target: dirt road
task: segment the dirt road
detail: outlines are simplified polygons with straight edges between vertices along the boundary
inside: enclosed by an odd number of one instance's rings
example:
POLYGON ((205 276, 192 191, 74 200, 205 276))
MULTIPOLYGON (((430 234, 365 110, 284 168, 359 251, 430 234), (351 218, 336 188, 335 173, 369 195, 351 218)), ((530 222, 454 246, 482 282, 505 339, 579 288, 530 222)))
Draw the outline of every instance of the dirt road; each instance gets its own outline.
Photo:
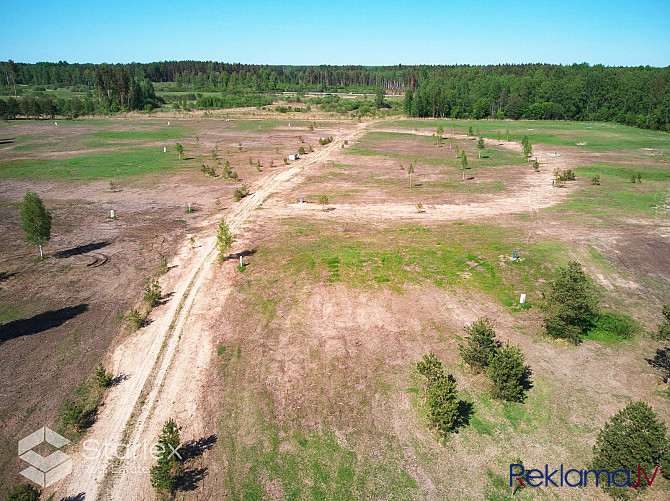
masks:
MULTIPOLYGON (((215 351, 207 322, 207 311, 224 298, 227 292, 227 284, 211 284, 214 267, 217 261, 215 234, 219 218, 202 223, 210 237, 200 241, 196 250, 186 243, 170 266, 172 270, 161 281, 163 290, 170 299, 151 313, 148 325, 132 335, 113 352, 111 371, 120 377, 121 383, 109 390, 96 422, 73 457, 73 471, 59 488, 58 495, 90 500, 99 499, 140 500, 153 496, 148 473, 155 460, 148 452, 156 440, 165 421, 172 416, 185 426, 182 437, 197 439, 208 424, 201 420, 199 399, 205 395, 202 385, 215 351)), ((346 139, 355 140, 365 132, 365 124, 360 124, 353 130, 336 134, 333 142, 281 172, 269 175, 252 186, 252 194, 242 200, 226 218, 232 234, 243 235, 243 225, 254 209, 273 193, 278 191, 300 171, 326 159, 346 139)))

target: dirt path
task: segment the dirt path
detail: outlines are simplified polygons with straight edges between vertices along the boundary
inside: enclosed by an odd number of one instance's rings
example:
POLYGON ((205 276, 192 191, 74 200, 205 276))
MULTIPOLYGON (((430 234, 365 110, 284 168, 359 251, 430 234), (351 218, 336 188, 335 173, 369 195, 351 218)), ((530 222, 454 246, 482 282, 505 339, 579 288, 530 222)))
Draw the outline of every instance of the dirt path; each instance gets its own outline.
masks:
MULTIPOLYGON (((502 192, 493 199, 482 202, 463 204, 449 203, 448 199, 443 203, 425 205, 420 213, 415 204, 400 204, 396 203, 380 204, 338 204, 325 211, 319 205, 306 203, 300 204, 293 203, 287 204, 277 200, 270 201, 266 206, 273 217, 308 217, 354 221, 382 221, 403 220, 432 221, 473 220, 517 213, 533 213, 539 209, 557 205, 574 189, 571 185, 559 189, 552 186, 554 168, 566 169, 574 167, 572 160, 568 157, 556 153, 550 146, 535 145, 533 156, 537 158, 541 165, 539 172, 535 172, 529 163, 524 178, 508 190, 502 192)), ((485 139, 487 146, 494 146, 521 152, 522 145, 511 142, 490 140, 485 139)), ((406 129, 394 129, 384 128, 385 132, 407 133, 406 129)), ((468 136, 445 134, 445 139, 450 137, 462 139, 468 136)), ((415 134, 429 136, 430 133, 416 131, 415 134)))
MULTIPOLYGON (((174 416, 184 428, 181 435, 186 441, 201 438, 201 433, 213 424, 206 422, 201 412, 200 398, 206 397, 204 385, 212 357, 215 353, 207 313, 221 303, 227 292, 227 284, 212 284, 213 268, 217 258, 215 236, 218 216, 202 223, 210 237, 200 240, 197 250, 185 244, 171 265, 174 269, 161 280, 163 289, 170 297, 169 301, 151 312, 149 324, 128 338, 112 354, 112 372, 121 376, 121 383, 109 390, 96 422, 87 434, 77 454, 73 454, 73 473, 61 484, 58 495, 91 499, 141 500, 154 496, 147 473, 156 460, 146 452, 156 440, 165 421, 174 416), (138 450, 114 449, 114 444, 130 444, 138 450)), ((326 159, 340 147, 344 139, 355 140, 365 132, 365 124, 360 124, 353 132, 344 130, 337 134, 333 142, 283 171, 268 176, 251 187, 254 192, 237 204, 226 220, 233 234, 242 235, 244 224, 253 211, 273 193, 280 191, 285 184, 304 169, 326 159)))

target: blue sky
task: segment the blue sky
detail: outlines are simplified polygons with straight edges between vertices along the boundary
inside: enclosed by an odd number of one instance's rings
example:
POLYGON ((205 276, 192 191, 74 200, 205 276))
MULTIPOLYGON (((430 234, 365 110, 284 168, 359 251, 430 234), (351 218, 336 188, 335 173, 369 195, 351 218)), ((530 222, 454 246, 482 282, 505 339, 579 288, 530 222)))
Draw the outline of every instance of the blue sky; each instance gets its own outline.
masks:
POLYGON ((322 1, 316 2, 243 0, 234 2, 117 0, 105 2, 72 0, 61 1, 0 0, 3 4, 0 19, 0 60, 12 59, 21 62, 53 61, 84 62, 144 62, 187 59, 264 64, 352 64, 375 65, 414 64, 581 63, 630 66, 670 66, 670 4, 667 0, 607 1, 458 1, 322 1))

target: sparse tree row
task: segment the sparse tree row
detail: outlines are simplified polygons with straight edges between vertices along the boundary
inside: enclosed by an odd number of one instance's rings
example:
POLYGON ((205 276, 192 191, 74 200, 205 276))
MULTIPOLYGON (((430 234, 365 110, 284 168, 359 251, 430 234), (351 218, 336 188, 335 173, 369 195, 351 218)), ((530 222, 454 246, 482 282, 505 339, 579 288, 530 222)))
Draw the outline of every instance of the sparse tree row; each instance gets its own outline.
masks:
POLYGON ((405 91, 404 113, 416 117, 565 119, 614 121, 643 128, 670 130, 670 68, 590 66, 584 63, 567 66, 538 64, 482 66, 397 66, 375 67, 351 66, 275 66, 230 64, 214 62, 174 61, 108 65, 53 63, 26 64, 9 61, 0 63, 0 82, 5 94, 15 98, 0 102, 0 117, 83 114, 99 111, 154 108, 161 102, 154 92, 152 82, 173 82, 175 91, 222 91, 222 96, 208 97, 201 107, 260 106, 269 105, 267 96, 240 94, 247 93, 326 91, 357 91, 376 95, 377 108, 382 105, 385 91, 405 91), (83 99, 51 100, 47 97, 16 99, 23 85, 57 88, 68 87, 81 91, 96 90, 83 99))

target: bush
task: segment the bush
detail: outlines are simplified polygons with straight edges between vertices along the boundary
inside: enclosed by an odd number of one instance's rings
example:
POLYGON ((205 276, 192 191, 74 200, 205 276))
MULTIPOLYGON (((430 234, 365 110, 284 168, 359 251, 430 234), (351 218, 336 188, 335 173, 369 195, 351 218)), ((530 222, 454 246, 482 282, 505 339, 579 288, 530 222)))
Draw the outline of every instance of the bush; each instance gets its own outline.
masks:
POLYGON ((592 288, 579 262, 571 262, 565 267, 561 267, 556 272, 556 277, 549 285, 548 290, 544 294, 545 300, 545 308, 548 314, 544 318, 544 324, 547 334, 555 338, 565 338, 575 344, 579 343, 584 334, 593 326, 595 320, 598 316, 598 300, 592 292, 592 288))
POLYGON ((83 402, 66 399, 63 403, 60 416, 62 425, 67 428, 71 428, 76 433, 78 433, 88 426, 88 421, 89 421, 85 406, 83 402))
POLYGON ((632 318, 630 316, 611 312, 604 312, 599 314, 595 320, 595 325, 588 332, 589 337, 597 337, 601 336, 609 337, 613 336, 624 339, 632 337, 634 332, 634 326, 632 318))
POLYGON ((133 331, 133 332, 139 329, 143 324, 145 319, 143 315, 135 308, 131 308, 131 309, 127 317, 127 319, 133 331))
POLYGON ((530 372, 529 368, 525 366, 525 358, 519 347, 512 347, 508 344, 498 350, 491 360, 487 368, 487 374, 490 378, 492 382, 492 397, 507 401, 523 401, 526 389, 529 385, 529 378, 530 372))
POLYGON ((34 486, 30 484, 22 484, 13 487, 9 493, 6 501, 38 501, 41 495, 41 490, 34 486))
POLYGON ((248 186, 245 184, 235 190, 233 197, 236 202, 237 202, 249 195, 249 190, 248 186))
POLYGON ((664 319, 661 324, 659 324, 657 333, 655 337, 662 340, 666 340, 670 339, 670 305, 663 305, 662 310, 662 314, 664 319))
POLYGON ((207 176, 212 177, 218 177, 214 168, 214 167, 206 165, 207 164, 202 164, 201 169, 202 173, 207 176))
MULTIPOLYGON (((648 473, 650 479, 656 467, 660 466, 662 474, 667 478, 669 470, 664 469, 670 466, 670 446, 666 433, 666 423, 660 420, 651 407, 645 403, 640 401, 629 404, 610 419, 599 433, 593 451, 593 461, 592 468, 596 470, 606 469, 612 472, 619 469, 626 470, 637 470, 637 464, 648 473)), ((622 497, 626 495, 626 489, 613 487, 608 489, 605 482, 604 488, 615 497, 622 497)), ((643 476, 639 489, 647 488, 647 484, 643 476)), ((631 471, 631 483, 637 478, 637 471, 631 471)), ((617 477, 619 483, 623 483, 621 477, 617 477)))
POLYGON ((107 388, 110 384, 112 380, 112 374, 108 373, 102 363, 99 363, 94 375, 94 381, 98 388, 102 389, 107 388))
POLYGON ((591 183, 593 185, 600 185, 600 175, 597 175, 592 178, 591 183))
POLYGON ((144 300, 150 308, 157 304, 161 297, 161 288, 158 280, 154 279, 148 279, 145 285, 145 291, 144 300))
POLYGON ((158 448, 160 455, 157 460, 157 464, 150 469, 150 478, 151 484, 160 494, 174 494, 180 477, 182 473, 181 459, 175 451, 180 447, 180 429, 173 419, 169 419, 165 424, 158 440, 158 448))
POLYGON ((322 145, 326 145, 330 143, 334 140, 332 136, 330 136, 328 137, 319 139, 319 144, 322 145))
POLYGON ((474 372, 477 373, 484 371, 499 350, 500 344, 495 338, 495 333, 491 321, 487 318, 480 318, 471 324, 466 326, 465 330, 468 336, 467 341, 467 346, 463 345, 459 346, 459 351, 464 362, 469 365, 474 372))
POLYGON ((157 273, 160 276, 165 274, 169 271, 167 260, 163 254, 159 252, 159 264, 158 268, 157 273))
POLYGON ((326 211, 329 204, 329 199, 327 195, 323 194, 324 195, 319 195, 318 199, 319 203, 322 207, 322 211, 326 211))

